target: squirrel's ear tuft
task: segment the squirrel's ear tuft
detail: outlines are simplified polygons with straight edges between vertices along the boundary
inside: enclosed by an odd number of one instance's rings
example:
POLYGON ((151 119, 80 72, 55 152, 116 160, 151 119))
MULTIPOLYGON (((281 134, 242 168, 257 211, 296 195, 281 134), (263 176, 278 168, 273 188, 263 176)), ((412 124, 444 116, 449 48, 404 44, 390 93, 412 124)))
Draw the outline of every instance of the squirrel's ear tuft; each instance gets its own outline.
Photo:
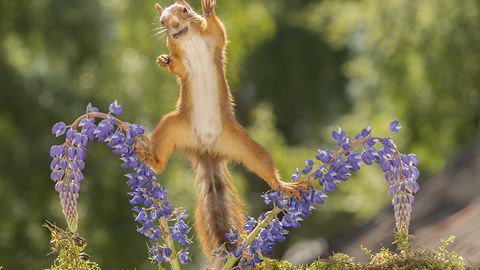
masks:
POLYGON ((160 15, 161 16, 164 10, 157 2, 156 7, 156 8, 158 12, 160 15))

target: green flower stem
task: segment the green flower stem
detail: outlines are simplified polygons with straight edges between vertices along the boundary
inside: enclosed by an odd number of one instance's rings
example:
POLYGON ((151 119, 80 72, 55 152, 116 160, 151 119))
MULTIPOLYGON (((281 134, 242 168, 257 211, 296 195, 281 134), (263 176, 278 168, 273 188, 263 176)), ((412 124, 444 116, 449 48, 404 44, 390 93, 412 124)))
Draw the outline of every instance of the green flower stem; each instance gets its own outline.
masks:
MULTIPOLYGON (((281 211, 281 209, 275 206, 270 212, 264 220, 256 226, 254 230, 249 234, 245 240, 245 249, 246 249, 260 232, 260 231, 268 225, 281 211)), ((233 256, 231 256, 222 269, 223 270, 227 270, 231 269, 239 258, 237 258, 233 256)))
MULTIPOLYGON (((180 262, 179 261, 176 250, 175 251, 174 243, 173 239, 171 237, 171 233, 166 219, 163 215, 159 220, 160 225, 162 234, 162 238, 163 238, 166 245, 171 249, 172 253, 171 257, 170 258, 170 263, 172 267, 173 270, 181 270, 180 262)), ((161 206, 162 204, 160 200, 154 200, 154 204, 161 206)), ((154 187, 157 186, 157 183, 153 183, 154 187)))
POLYGON ((171 237, 170 230, 168 226, 168 222, 166 220, 164 216, 160 218, 160 226, 162 229, 162 237, 164 240, 167 246, 171 249, 172 253, 172 255, 170 259, 170 263, 173 269, 175 270, 179 270, 181 269, 177 254, 175 249, 173 240, 171 237))

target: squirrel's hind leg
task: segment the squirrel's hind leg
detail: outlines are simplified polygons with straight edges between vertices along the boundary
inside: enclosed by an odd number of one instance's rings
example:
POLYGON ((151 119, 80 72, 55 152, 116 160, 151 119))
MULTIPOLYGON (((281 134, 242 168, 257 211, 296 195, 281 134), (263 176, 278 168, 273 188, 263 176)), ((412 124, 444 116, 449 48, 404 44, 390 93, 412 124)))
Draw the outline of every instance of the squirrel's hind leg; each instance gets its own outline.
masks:
POLYGON ((147 162, 156 173, 162 173, 166 167, 167 163, 175 148, 180 146, 189 139, 185 137, 190 133, 185 131, 185 124, 182 120, 182 117, 175 113, 171 113, 164 116, 151 135, 149 145, 147 144, 147 148, 140 148, 136 151, 139 155, 139 160, 142 161, 147 162))
POLYGON ((138 160, 151 167, 155 173, 162 173, 164 170, 166 166, 166 162, 161 162, 157 161, 157 160, 152 153, 149 148, 145 147, 140 147, 136 149, 136 153, 138 157, 138 160))
POLYGON ((241 162, 249 169, 265 180, 270 187, 276 190, 280 187, 281 192, 285 193, 289 196, 296 195, 301 201, 301 199, 298 189, 301 189, 304 193, 308 192, 306 187, 311 186, 310 181, 292 182, 283 182, 277 168, 273 158, 270 152, 251 138, 244 129, 244 128, 239 125, 221 142, 227 147, 221 147, 226 151, 223 154, 230 158, 241 162))

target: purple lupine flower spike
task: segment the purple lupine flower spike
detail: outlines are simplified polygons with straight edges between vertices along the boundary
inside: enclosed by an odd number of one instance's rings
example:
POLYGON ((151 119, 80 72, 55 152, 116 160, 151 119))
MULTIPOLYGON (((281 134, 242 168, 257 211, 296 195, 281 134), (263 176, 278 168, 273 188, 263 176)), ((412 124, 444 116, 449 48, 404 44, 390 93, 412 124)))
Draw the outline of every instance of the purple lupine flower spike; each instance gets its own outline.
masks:
MULTIPOLYGON (((184 245, 190 245, 187 235, 191 228, 184 221, 188 215, 182 210, 171 211, 172 204, 166 201, 166 189, 159 184, 152 170, 141 163, 135 153, 134 138, 144 133, 144 128, 140 125, 124 123, 111 115, 114 114, 122 114, 123 108, 116 100, 109 107, 109 114, 101 114, 98 109, 89 104, 86 109, 87 114, 83 115, 71 125, 66 135, 66 142, 58 146, 51 146, 50 155, 53 159, 50 165, 52 171, 51 177, 56 183, 54 189, 58 192, 64 215, 71 231, 76 232, 78 223, 77 206, 78 192, 80 188, 80 182, 83 178, 82 170, 85 166, 84 160, 87 156, 86 148, 90 142, 96 138, 101 142, 106 142, 120 158, 124 162, 121 167, 125 169, 131 168, 135 171, 125 175, 130 179, 126 182, 133 189, 128 194, 134 197, 130 201, 134 206, 133 210, 139 213, 134 220, 140 222, 142 226, 136 230, 153 240, 163 237, 162 230, 156 223, 159 219, 163 218, 168 222, 175 220, 176 224, 170 227, 173 239, 184 245), (96 126, 93 114, 97 117, 103 118, 96 126), (81 128, 80 133, 76 128, 81 128), (117 130, 113 127, 117 125, 117 130)), ((172 257, 172 250, 165 245, 160 245, 156 242, 152 242, 152 246, 149 250, 153 264, 158 264, 162 262, 169 262, 172 257)), ((52 133, 58 136, 64 134, 67 127, 61 121, 53 126, 52 133)), ((190 261, 188 247, 179 251, 180 263, 185 264, 190 261)))
MULTIPOLYGON (((229 252, 223 248, 213 254, 220 256, 221 261, 225 261, 229 258, 240 258, 239 269, 249 269, 261 261, 262 254, 271 254, 276 241, 283 242, 288 231, 283 227, 290 227, 297 228, 301 226, 299 222, 312 213, 314 202, 320 204, 325 203, 325 192, 332 193, 338 188, 338 184, 349 179, 350 171, 358 171, 364 163, 371 166, 374 162, 381 165, 381 169, 385 172, 385 179, 389 187, 388 192, 393 196, 392 203, 394 207, 397 231, 408 230, 410 218, 411 206, 414 200, 413 194, 420 188, 416 182, 419 174, 418 169, 414 166, 419 163, 415 154, 400 155, 392 138, 380 138, 371 136, 372 127, 370 125, 354 137, 359 141, 353 142, 341 128, 332 132, 332 136, 341 148, 339 152, 332 152, 326 149, 319 149, 319 154, 315 157, 320 163, 305 159, 306 165, 302 170, 296 169, 296 173, 292 175, 292 180, 298 182, 301 178, 310 179, 316 179, 324 191, 311 188, 307 194, 300 190, 302 201, 298 201, 296 197, 288 198, 283 194, 272 191, 263 195, 265 203, 282 210, 284 214, 280 221, 276 216, 262 229, 248 245, 243 241, 237 249, 229 252), (354 151, 355 147, 363 144, 362 152, 354 151), (382 144, 378 150, 374 147, 378 141, 382 144), (344 160, 340 157, 344 155, 344 160)), ((260 225, 269 213, 261 213, 258 221, 248 216, 244 228, 248 232, 252 232, 256 224, 260 225)), ((401 127, 398 121, 394 121, 388 126, 393 135, 397 133, 401 127)), ((226 234, 227 238, 237 241, 232 234, 226 234)))

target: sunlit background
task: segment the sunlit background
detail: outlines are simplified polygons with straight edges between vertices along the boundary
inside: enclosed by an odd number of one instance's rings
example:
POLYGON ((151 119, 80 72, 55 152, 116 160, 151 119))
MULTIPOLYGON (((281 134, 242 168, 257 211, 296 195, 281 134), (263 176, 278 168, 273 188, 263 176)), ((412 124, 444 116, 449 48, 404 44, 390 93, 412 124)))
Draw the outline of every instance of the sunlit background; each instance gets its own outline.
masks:
MULTIPOLYGON (((236 1, 218 0, 216 12, 226 26, 228 38, 228 80, 236 101, 237 118, 253 138, 272 152, 284 179, 289 180, 296 168, 305 166, 304 159, 313 159, 318 148, 338 149, 330 133, 340 125, 352 137, 371 124, 375 135, 388 136, 388 123, 397 119, 404 128, 394 138, 402 153, 416 153, 420 160, 421 179, 442 170, 450 154, 479 135, 480 40, 479 0, 376 0, 324 1, 290 0, 236 1)), ((157 55, 168 53, 165 36, 158 34, 160 27, 154 1, 100 0, 69 1, 61 0, 0 1, 0 265, 7 269, 40 269, 50 267, 54 259, 49 253, 49 231, 41 226, 47 219, 66 229, 58 196, 50 176, 50 145, 63 143, 64 138, 54 138, 50 128, 58 121, 70 123, 83 113, 89 101, 104 112, 115 99, 123 106, 122 120, 143 125, 149 135, 162 116, 173 109, 179 94, 175 76, 155 63, 157 55)), ((90 144, 78 202, 79 234, 89 241, 85 251, 104 269, 157 269, 147 260, 146 237, 137 232, 125 178, 121 163, 108 146, 96 142, 90 144)), ((391 197, 379 167, 363 168, 346 182, 297 229, 293 229, 285 242, 278 245, 274 256, 305 262, 294 253, 307 245, 321 256, 327 244, 375 215, 390 204, 391 197)), ((193 213, 193 170, 184 155, 176 154, 158 179, 168 190, 168 201, 193 213)), ((235 185, 241 191, 246 211, 254 217, 266 209, 260 196, 269 188, 262 180, 238 165, 231 164, 235 185)), ((193 262, 184 269, 197 269, 205 263, 194 243, 191 250, 193 262)), ((189 1, 200 12, 200 0, 189 1)), ((172 1, 156 0, 163 6, 171 5, 172 1)))

